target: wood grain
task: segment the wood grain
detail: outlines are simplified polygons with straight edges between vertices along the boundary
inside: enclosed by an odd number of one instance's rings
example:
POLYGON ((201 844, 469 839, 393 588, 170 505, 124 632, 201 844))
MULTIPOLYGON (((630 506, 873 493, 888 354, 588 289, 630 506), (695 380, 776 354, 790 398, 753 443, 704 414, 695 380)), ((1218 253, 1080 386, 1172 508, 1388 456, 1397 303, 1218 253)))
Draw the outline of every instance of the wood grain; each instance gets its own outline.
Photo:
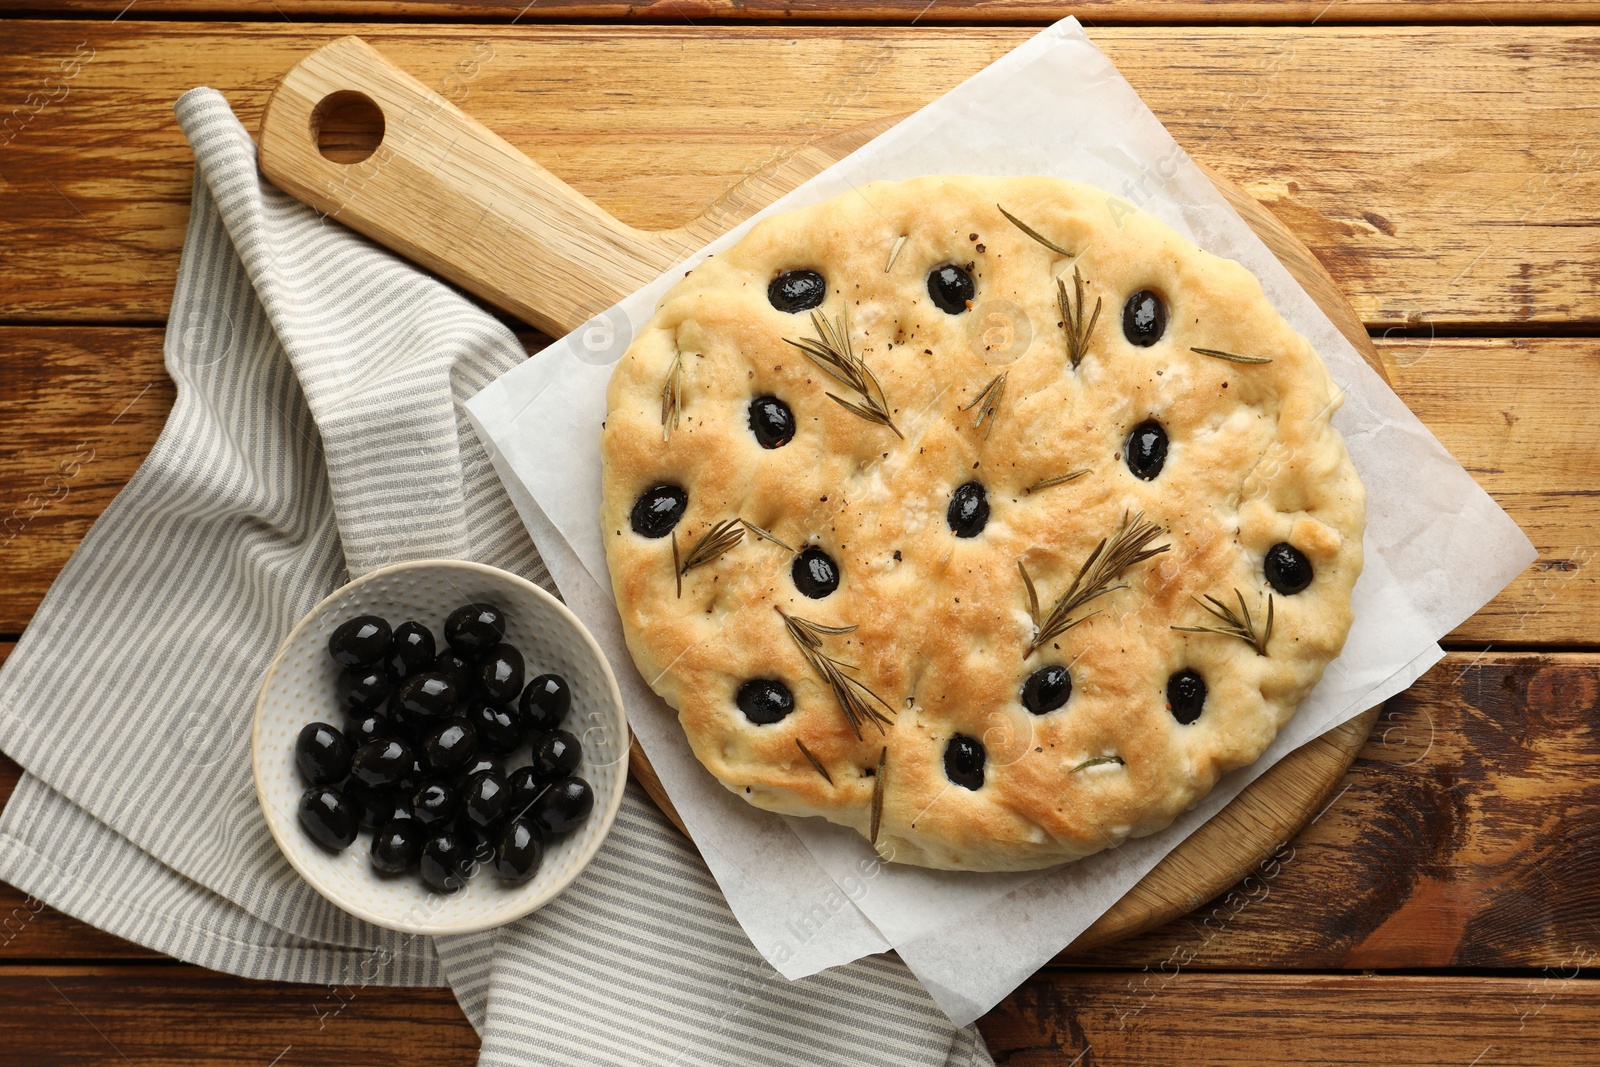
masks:
MULTIPOLYGON (((189 193, 191 161, 170 114, 172 99, 194 84, 220 87, 251 129, 276 78, 306 51, 346 33, 360 32, 427 84, 439 86, 485 41, 495 53, 461 89, 474 116, 631 226, 677 226, 718 202, 741 178, 824 136, 923 104, 1027 37, 1026 28, 762 27, 470 27, 134 23, 13 22, 0 64, 0 123, 0 188, 9 208, 0 219, 0 319, 156 321, 167 311, 189 193), (91 57, 66 81, 58 68, 79 54, 91 57)), ((1318 255, 1369 325, 1443 329, 1511 323, 1596 323, 1600 243, 1586 207, 1600 190, 1600 37, 1589 27, 1318 27, 1313 29, 1106 27, 1091 32, 1185 147, 1273 209, 1318 255)))

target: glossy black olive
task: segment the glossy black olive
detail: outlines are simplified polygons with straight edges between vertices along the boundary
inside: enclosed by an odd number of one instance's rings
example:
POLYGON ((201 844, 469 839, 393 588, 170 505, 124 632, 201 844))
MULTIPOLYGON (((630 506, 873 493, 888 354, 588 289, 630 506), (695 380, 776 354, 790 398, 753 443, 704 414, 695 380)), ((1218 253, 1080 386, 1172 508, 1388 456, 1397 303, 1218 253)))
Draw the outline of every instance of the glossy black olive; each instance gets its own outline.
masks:
POLYGON ((955 734, 947 744, 943 759, 946 776, 953 783, 972 790, 977 790, 984 785, 986 755, 984 747, 980 741, 967 735, 955 734))
POLYGON ((677 486, 659 485, 646 490, 638 499, 630 512, 630 522, 632 530, 641 536, 653 539, 667 536, 681 520, 687 505, 687 493, 677 486))
POLYGON ((452 829, 432 835, 423 843, 419 860, 420 877, 431 889, 441 893, 452 893, 462 888, 469 878, 472 861, 471 853, 466 842, 452 829))
POLYGON ((471 705, 466 716, 476 729, 479 749, 494 755, 505 755, 515 750, 522 742, 522 728, 520 718, 509 709, 485 702, 479 701, 471 705))
POLYGON ((498 827, 487 827, 478 825, 470 821, 464 813, 457 818, 452 827, 476 865, 492 862, 494 855, 494 841, 498 827))
POLYGON ((364 714, 352 715, 346 720, 345 734, 353 748, 357 748, 369 742, 393 734, 393 729, 388 719, 383 715, 376 712, 369 712, 364 714))
POLYGON ((414 675, 403 682, 395 699, 394 708, 403 711, 405 715, 417 720, 436 720, 450 715, 461 692, 450 677, 441 672, 432 671, 414 675))
POLYGON ((753 679, 742 684, 736 694, 736 704, 750 722, 760 725, 769 725, 780 721, 794 710, 794 702, 791 690, 784 682, 773 679, 753 679))
POLYGON ((781 400, 769 394, 751 400, 748 410, 749 425, 759 444, 765 449, 775 449, 788 443, 795 435, 796 425, 792 410, 781 400))
POLYGON ((1280 542, 1269 548, 1264 561, 1264 575, 1275 591, 1283 595, 1294 595, 1306 589, 1313 579, 1313 566, 1306 556, 1287 542, 1280 542))
POLYGON ((382 665, 345 667, 336 678, 335 688, 337 699, 350 711, 358 713, 376 711, 390 695, 391 684, 389 675, 382 665))
POLYGON ((457 609, 447 617, 444 630, 447 642, 454 648, 469 656, 473 656, 498 644, 504 640, 506 623, 504 615, 497 607, 487 604, 470 604, 457 609))
POLYGON ((957 315, 967 311, 975 295, 975 283, 970 273, 963 268, 948 264, 933 269, 927 277, 927 289, 935 305, 948 314, 957 315))
POLYGON ((1162 425, 1154 420, 1148 420, 1135 427, 1129 434, 1125 444, 1125 458, 1130 471, 1139 479, 1149 481, 1155 479, 1160 473, 1166 460, 1168 448, 1168 437, 1162 425))
POLYGON ((532 819, 539 824, 552 836, 568 833, 580 826, 592 809, 594 802, 593 792, 587 782, 577 777, 564 777, 553 782, 535 801, 530 812, 532 819))
POLYGON ((386 662, 389 672, 398 680, 426 669, 434 661, 436 650, 434 636, 429 628, 415 620, 405 622, 394 629, 386 662))
POLYGON ((1024 683, 1021 695, 1023 705, 1031 713, 1041 715, 1062 707, 1070 697, 1072 689, 1072 679, 1067 667, 1060 665, 1050 665, 1033 672, 1024 683))
POLYGON ((1150 290, 1142 290, 1130 296, 1123 309, 1123 329, 1126 339, 1136 346, 1147 347, 1156 343, 1164 334, 1167 318, 1165 307, 1159 296, 1150 290))
POLYGON ((415 819, 426 826, 434 826, 454 818, 459 809, 459 791, 449 783, 440 779, 429 779, 417 786, 411 797, 411 808, 415 819))
POLYGON ((827 289, 825 280, 821 274, 813 270, 802 269, 789 271, 779 275, 769 284, 768 291, 769 302, 778 310, 788 313, 798 313, 818 307, 824 302, 827 289))
POLYGON ((462 809, 464 816, 478 826, 487 827, 497 822, 506 811, 511 801, 511 794, 508 780, 501 774, 492 771, 479 774, 469 780, 462 792, 462 809))
POLYGON ((525 881, 537 873, 544 854, 544 841, 541 833, 530 820, 518 818, 510 821, 499 831, 495 844, 494 872, 498 877, 511 881, 525 881))
POLYGON ((470 692, 477 675, 476 664, 459 650, 447 648, 437 654, 431 665, 431 671, 443 675, 451 680, 459 694, 470 692))
POLYGON ((1201 714, 1207 693, 1207 687, 1202 677, 1192 669, 1186 669, 1170 675, 1167 685, 1167 701, 1170 712, 1179 723, 1187 725, 1195 721, 1201 714))
POLYGON ((466 783, 476 774, 491 772, 498 774, 504 774, 500 761, 483 751, 481 745, 482 731, 480 728, 480 751, 454 772, 454 782, 458 788, 464 788, 466 783))
POLYGON ((480 690, 494 703, 509 703, 515 700, 525 684, 524 661, 520 652, 510 644, 501 643, 484 652, 479 663, 478 681, 480 690))
POLYGON ((402 820, 393 820, 379 827, 374 833, 370 851, 371 866, 381 875, 394 876, 412 871, 418 866, 422 846, 423 828, 417 821, 407 818, 402 820))
POLYGON ((990 515, 990 509, 987 500, 986 491, 981 483, 974 481, 959 486, 954 492, 947 510, 947 523, 956 537, 969 538, 977 536, 985 527, 990 515))
POLYGON ((388 737, 368 742, 356 750, 351 760, 350 775, 352 780, 370 788, 379 789, 396 784, 413 772, 415 757, 409 746, 398 738, 388 737))
POLYGON ((314 722, 304 727, 298 735, 295 746, 295 757, 297 768, 310 785, 328 785, 341 781, 349 772, 352 755, 352 747, 347 738, 336 728, 326 723, 314 722))
POLYGON ((523 729, 527 732, 541 734, 557 729, 571 706, 571 691, 564 679, 554 674, 542 674, 532 680, 523 691, 520 702, 523 729))
POLYGON ((299 822, 307 834, 320 845, 331 850, 338 851, 348 847, 355 839, 359 831, 360 807, 344 792, 329 786, 317 786, 305 791, 300 798, 298 809, 299 822))
POLYGON ((537 777, 544 782, 550 782, 571 774, 578 768, 582 758, 582 748, 578 738, 569 732, 562 730, 556 730, 544 736, 534 748, 531 764, 537 777))
POLYGON ((388 623, 380 617, 364 614, 339 625, 329 637, 328 648, 331 656, 341 666, 346 667, 376 664, 383 658, 389 646, 391 632, 388 623))
POLYGON ((834 560, 821 548, 814 546, 806 549, 794 558, 791 567, 791 577, 798 591, 807 598, 820 599, 829 596, 837 589, 840 581, 840 572, 834 560))
POLYGON ((513 771, 508 779, 510 796, 507 814, 514 818, 527 814, 541 793, 548 787, 548 783, 540 780, 533 767, 525 766, 513 771))
POLYGON ((436 773, 445 774, 453 771, 465 764, 476 753, 478 737, 476 729, 472 722, 464 717, 456 716, 447 720, 433 731, 423 742, 422 753, 424 765, 436 773))

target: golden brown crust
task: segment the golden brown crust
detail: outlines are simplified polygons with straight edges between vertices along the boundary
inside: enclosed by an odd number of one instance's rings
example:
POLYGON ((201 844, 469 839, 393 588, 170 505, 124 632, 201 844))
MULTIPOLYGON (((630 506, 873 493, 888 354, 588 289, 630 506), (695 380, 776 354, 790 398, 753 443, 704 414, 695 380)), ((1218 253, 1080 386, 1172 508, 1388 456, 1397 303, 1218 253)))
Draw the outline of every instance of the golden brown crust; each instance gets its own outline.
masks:
POLYGON ((764 220, 730 251, 705 261, 668 293, 611 378, 603 440, 606 555, 630 650, 646 680, 677 710, 695 755, 727 787, 764 809, 828 818, 868 834, 878 756, 888 750, 878 851, 897 861, 950 869, 1013 870, 1051 866, 1166 827, 1228 771, 1257 759, 1344 644, 1361 559, 1365 493, 1330 418, 1341 398, 1314 349, 1277 314, 1245 268, 1203 252, 1146 214, 1117 212, 1102 190, 1045 178, 934 177, 871 185, 814 207, 764 220), (821 545, 837 562, 843 578, 833 595, 813 601, 794 588, 789 550, 753 535, 676 582, 670 538, 646 539, 629 528, 633 501, 662 482, 686 489, 688 509, 673 534, 683 554, 717 521, 740 517, 795 547, 821 545), (860 400, 787 342, 816 336, 810 316, 776 311, 766 293, 774 276, 804 267, 826 276, 828 320, 844 315, 853 348, 877 376, 899 436, 825 396, 860 400), (1024 658, 1035 631, 1017 561, 1024 561, 1046 611, 1102 539, 1139 511, 1159 526, 1168 551, 1130 568, 1115 589, 1077 613, 1100 612, 1024 658), (1303 593, 1273 596, 1275 624, 1266 657, 1239 638, 1172 629, 1215 622, 1192 598, 1210 594, 1235 605, 1237 589, 1259 622, 1269 593, 1261 561, 1278 541, 1292 542, 1313 564, 1316 579, 1303 593), (778 612, 855 631, 820 638, 822 650, 895 710, 882 735, 868 723, 859 739, 778 612), (738 686, 749 678, 779 678, 794 692, 795 711, 776 724, 753 725, 734 704, 738 686), (1123 301, 1142 288, 1162 294, 1169 315, 1165 336, 1150 348, 1131 345, 1121 330, 1123 301), (1128 432, 1155 417, 1171 438, 1165 465, 1153 482, 1136 479, 1121 455, 1128 432), (1072 289, 1075 266, 1085 282, 1084 319, 1103 301, 1080 366, 1072 367, 1054 280, 1072 289), (1025 711, 1018 695, 1028 674, 1048 664, 1069 664, 1074 689, 1065 707, 1040 716, 1025 711), (765 393, 785 399, 799 427, 791 443, 763 450, 749 428, 747 404, 765 393), (943 263, 971 264, 977 294, 968 312, 950 316, 929 299, 926 274, 943 263), (978 537, 955 538, 945 518, 952 490, 971 479, 984 484, 992 514, 978 537), (952 785, 944 769, 945 746, 957 732, 983 741, 987 756, 982 789, 952 785), (1188 667, 1210 688, 1199 720, 1182 726, 1167 709, 1167 678, 1188 667), (664 442, 662 388, 681 356, 681 420, 664 442), (1004 397, 981 430, 970 405, 1003 370, 1004 397), (1004 218, 999 205, 1076 258, 1053 252, 1004 218), (1192 352, 1198 347, 1272 359, 1249 366, 1192 352), (1028 487, 1082 469, 1089 473, 1046 489, 1028 487), (830 774, 830 784, 795 744, 798 739, 830 774))

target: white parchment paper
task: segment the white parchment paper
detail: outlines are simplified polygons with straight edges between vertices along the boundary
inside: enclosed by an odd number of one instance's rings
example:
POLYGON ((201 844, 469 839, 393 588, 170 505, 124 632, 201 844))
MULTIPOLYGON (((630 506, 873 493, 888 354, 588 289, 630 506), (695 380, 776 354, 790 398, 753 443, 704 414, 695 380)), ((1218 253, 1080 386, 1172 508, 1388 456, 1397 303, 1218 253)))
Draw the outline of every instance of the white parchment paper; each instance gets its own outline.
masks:
POLYGON ((1287 752, 1405 688, 1442 655, 1436 641, 1479 608, 1536 557, 1532 544, 1368 366, 1179 147, 1071 17, 1048 29, 757 216, 801 207, 874 181, 930 174, 1050 175, 1100 186, 1112 218, 1140 206, 1215 254, 1238 260, 1258 275, 1272 304, 1320 351, 1346 396, 1336 420, 1369 493, 1366 567, 1354 591, 1355 619, 1345 650, 1260 761, 1229 776, 1199 805, 1166 831, 1051 872, 999 875, 937 872, 880 863, 860 837, 818 819, 785 819, 752 809, 709 776, 692 756, 672 713, 639 676, 626 650, 612 601, 600 534, 600 431, 610 370, 667 289, 701 258, 737 241, 753 219, 481 391, 467 408, 564 596, 608 652, 623 688, 629 719, 745 930, 765 957, 791 979, 893 946, 958 1024, 983 1014, 1102 914, 1172 848, 1287 752))

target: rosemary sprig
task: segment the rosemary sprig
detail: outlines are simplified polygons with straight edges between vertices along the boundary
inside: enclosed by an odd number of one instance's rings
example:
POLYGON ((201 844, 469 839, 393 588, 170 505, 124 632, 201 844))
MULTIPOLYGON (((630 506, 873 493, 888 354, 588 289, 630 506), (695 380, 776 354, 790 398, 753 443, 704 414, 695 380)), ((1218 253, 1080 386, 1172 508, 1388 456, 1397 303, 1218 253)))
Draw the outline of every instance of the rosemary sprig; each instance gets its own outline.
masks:
POLYGON ((1249 364, 1253 365, 1271 363, 1272 359, 1267 357, 1245 356, 1216 349, 1195 347, 1191 347, 1191 352, 1240 364, 1249 364))
POLYGON ((1043 479, 1026 488, 1025 493, 1030 494, 1068 482, 1089 473, 1089 469, 1082 469, 1065 474, 1043 479))
POLYGON ((1169 543, 1152 548, 1149 543, 1163 532, 1159 526, 1145 520, 1142 511, 1130 517, 1125 512, 1120 530, 1100 541, 1084 562, 1069 588, 1058 598, 1047 615, 1042 618, 1035 586, 1022 561, 1017 563, 1025 585, 1035 636, 1023 655, 1025 659, 1039 648, 1099 612, 1072 618, 1072 613, 1102 595, 1128 586, 1112 584, 1129 568, 1170 549, 1169 543))
POLYGON ((986 439, 994 424, 995 418, 1004 396, 1007 372, 1001 372, 985 386, 982 392, 969 403, 959 408, 963 412, 977 407, 978 411, 974 423, 974 429, 983 429, 985 421, 989 420, 989 428, 983 433, 986 439))
POLYGON ((678 596, 681 597, 681 578, 690 571, 713 561, 742 541, 746 530, 741 519, 734 518, 720 521, 707 529, 687 555, 680 560, 675 532, 672 537, 674 564, 677 575, 678 596))
POLYGON ((796 552, 794 548, 771 533, 741 518, 738 520, 743 526, 747 530, 757 537, 771 542, 783 548, 792 554, 796 552))
POLYGON ((880 383, 863 359, 854 353, 849 344, 847 321, 842 311, 837 323, 831 323, 819 312, 813 310, 811 318, 818 337, 798 341, 786 339, 786 343, 798 348, 821 369, 859 395, 860 402, 848 401, 830 392, 827 396, 861 418, 887 426, 899 437, 904 437, 892 421, 880 383))
POLYGON ((893 722, 873 705, 873 701, 892 714, 893 708, 858 680, 843 672, 857 669, 830 656, 822 650, 822 637, 849 634, 857 628, 853 625, 841 627, 828 626, 786 614, 775 606, 775 610, 784 618, 787 630, 809 664, 829 685, 857 740, 861 740, 860 722, 867 721, 874 725, 882 735, 884 725, 893 722))
POLYGON ((1062 279, 1057 278, 1058 303, 1067 337, 1067 343, 1071 366, 1076 369, 1086 353, 1089 340, 1101 310, 1102 299, 1098 297, 1092 314, 1085 325, 1083 313, 1085 297, 1083 281, 1078 268, 1074 266, 1073 278, 1076 301, 1075 307, 1062 279))
POLYGON ((889 273, 901 250, 908 238, 908 235, 901 235, 895 242, 888 257, 884 270, 885 274, 889 273))
POLYGON ((1239 610, 1237 614, 1230 607, 1210 595, 1205 596, 1206 603, 1194 598, 1207 612, 1220 620, 1221 625, 1189 626, 1175 626, 1171 629, 1187 632, 1211 633, 1240 638, 1254 648, 1258 655, 1265 657, 1274 622, 1274 608, 1272 595, 1268 593, 1265 619, 1262 631, 1258 634, 1242 593, 1236 588, 1239 610))
POLYGON ((1076 773, 1091 767, 1109 764, 1124 765, 1125 761, 1121 757, 1115 756, 1098 756, 1087 759, 1070 770, 1069 773, 1076 773))
POLYGON ((679 424, 683 399, 682 394, 682 350, 675 352, 666 380, 661 390, 663 441, 670 441, 670 434, 679 424))
POLYGON ((871 807, 870 844, 875 848, 880 828, 884 794, 886 787, 886 760, 887 750, 886 746, 881 749, 876 769, 871 807))
POLYGON ((1036 230, 1023 222, 1000 205, 996 204, 997 208, 1006 219, 1035 241, 1060 255, 1070 258, 1074 257, 1076 253, 1071 252, 1046 238, 1036 230))
POLYGON ((827 781, 830 786, 834 784, 830 774, 819 760, 806 747, 800 739, 796 737, 795 742, 799 750, 806 758, 817 772, 827 781))

